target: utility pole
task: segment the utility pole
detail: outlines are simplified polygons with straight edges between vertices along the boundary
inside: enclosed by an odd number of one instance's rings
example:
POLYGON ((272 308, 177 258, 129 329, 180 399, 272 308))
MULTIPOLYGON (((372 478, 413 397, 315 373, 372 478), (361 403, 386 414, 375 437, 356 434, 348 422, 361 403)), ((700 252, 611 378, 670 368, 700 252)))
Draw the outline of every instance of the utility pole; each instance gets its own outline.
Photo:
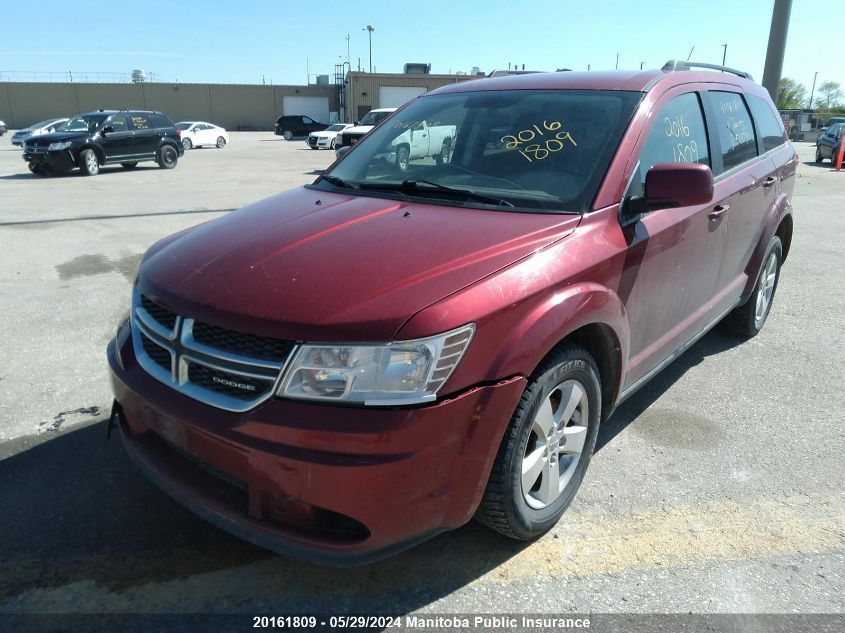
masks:
POLYGON ((773 101, 777 102, 778 87, 781 77, 791 9, 792 0, 775 0, 774 4, 763 77, 762 84, 768 91, 773 101))
POLYGON ((810 98, 809 100, 808 109, 812 110, 812 106, 815 86, 816 84, 816 80, 819 73, 817 70, 814 75, 810 98))
POLYGON ((374 30, 374 25, 368 24, 364 30, 368 31, 369 39, 369 72, 371 73, 373 72, 372 61, 372 34, 374 30))
POLYGON ((640 65, 640 70, 643 70, 643 67, 645 62, 643 60, 640 65))
POLYGON ((616 60, 615 69, 618 69, 619 55, 618 51, 616 55, 616 60))
POLYGON ((726 43, 722 45, 723 49, 723 53, 722 66, 724 66, 726 61, 726 57, 727 43, 726 43))
POLYGON ((345 38, 347 42, 347 55, 346 59, 351 63, 350 50, 350 34, 347 34, 345 38))

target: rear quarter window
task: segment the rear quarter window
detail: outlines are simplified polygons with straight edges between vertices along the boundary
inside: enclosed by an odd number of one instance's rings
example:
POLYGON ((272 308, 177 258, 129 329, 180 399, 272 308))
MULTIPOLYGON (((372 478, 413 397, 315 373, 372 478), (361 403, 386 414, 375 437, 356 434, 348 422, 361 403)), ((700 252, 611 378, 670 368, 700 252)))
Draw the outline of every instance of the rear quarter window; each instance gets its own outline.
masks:
POLYGON ((763 99, 749 94, 747 98, 756 126, 758 135, 762 146, 762 151, 765 152, 783 145, 786 141, 786 135, 780 118, 773 110, 769 103, 763 99))
POLYGON ((161 114, 150 114, 149 117, 152 127, 159 128, 167 128, 174 127, 174 123, 166 116, 161 114))

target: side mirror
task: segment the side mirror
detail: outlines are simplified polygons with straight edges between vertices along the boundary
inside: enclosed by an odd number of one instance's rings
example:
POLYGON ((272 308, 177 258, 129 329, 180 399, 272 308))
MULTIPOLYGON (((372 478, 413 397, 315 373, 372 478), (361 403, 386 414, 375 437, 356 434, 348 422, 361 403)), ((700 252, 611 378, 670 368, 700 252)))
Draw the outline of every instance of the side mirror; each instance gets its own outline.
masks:
POLYGON ((632 224, 645 213, 665 208, 704 205, 712 200, 714 187, 712 172, 709 166, 695 163, 661 163, 653 166, 646 174, 644 190, 644 196, 627 197, 620 211, 620 221, 623 227, 632 224))
POLYGON ((353 125, 356 126, 359 124, 359 121, 354 121, 353 125))
POLYGON ((343 157, 351 148, 351 146, 341 146, 336 152, 336 159, 339 159, 343 157))
POLYGON ((103 135, 114 132, 114 128, 111 126, 105 126, 101 131, 103 135))

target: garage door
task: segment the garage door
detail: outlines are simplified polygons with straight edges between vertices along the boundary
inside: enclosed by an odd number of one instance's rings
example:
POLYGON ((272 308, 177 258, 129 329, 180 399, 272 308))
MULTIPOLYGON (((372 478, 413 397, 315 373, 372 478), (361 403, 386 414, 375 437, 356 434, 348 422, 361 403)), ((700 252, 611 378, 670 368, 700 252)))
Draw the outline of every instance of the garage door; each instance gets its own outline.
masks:
POLYGON ((427 88, 423 87, 395 87, 385 86, 379 88, 379 108, 394 107, 398 107, 403 105, 407 102, 416 97, 427 92, 427 88))
POLYGON ((329 99, 326 97, 315 97, 283 96, 283 115, 303 115, 308 116, 320 122, 328 123, 330 121, 329 112, 329 99))

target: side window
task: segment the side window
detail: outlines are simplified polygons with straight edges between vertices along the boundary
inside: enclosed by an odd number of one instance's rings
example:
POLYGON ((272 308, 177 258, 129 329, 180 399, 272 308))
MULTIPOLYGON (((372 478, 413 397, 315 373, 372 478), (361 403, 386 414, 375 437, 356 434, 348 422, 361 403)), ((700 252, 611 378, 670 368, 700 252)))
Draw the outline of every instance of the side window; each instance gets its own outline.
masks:
POLYGON ((302 119, 304 124, 309 125, 314 123, 314 121, 308 117, 307 116, 303 116, 302 119))
POLYGON ((151 122, 149 118, 146 114, 131 114, 129 117, 130 123, 130 127, 135 130, 146 130, 151 128, 152 126, 151 122))
POLYGON ((740 94, 728 92, 712 91, 710 94, 714 108, 715 124, 722 152, 723 164, 723 170, 727 171, 757 156, 756 138, 751 118, 747 108, 740 94))
POLYGON ((113 115, 109 117, 106 125, 111 126, 115 132, 127 132, 128 128, 125 116, 121 115, 113 115))
POLYGON ((786 142, 786 135, 783 127, 781 118, 775 113, 770 105, 764 99, 751 95, 747 95, 747 100, 754 118, 758 134, 762 144, 762 151, 766 152, 782 145, 786 142))
POLYGON ((158 128, 166 128, 173 127, 174 124, 165 116, 160 114, 150 114, 149 118, 153 127, 158 128))
POLYGON ((666 104, 655 118, 639 159, 639 183, 635 177, 629 195, 642 195, 646 173, 653 165, 661 163, 697 163, 710 166, 710 157, 708 148, 707 131, 700 103, 696 93, 687 93, 674 98, 666 104))

